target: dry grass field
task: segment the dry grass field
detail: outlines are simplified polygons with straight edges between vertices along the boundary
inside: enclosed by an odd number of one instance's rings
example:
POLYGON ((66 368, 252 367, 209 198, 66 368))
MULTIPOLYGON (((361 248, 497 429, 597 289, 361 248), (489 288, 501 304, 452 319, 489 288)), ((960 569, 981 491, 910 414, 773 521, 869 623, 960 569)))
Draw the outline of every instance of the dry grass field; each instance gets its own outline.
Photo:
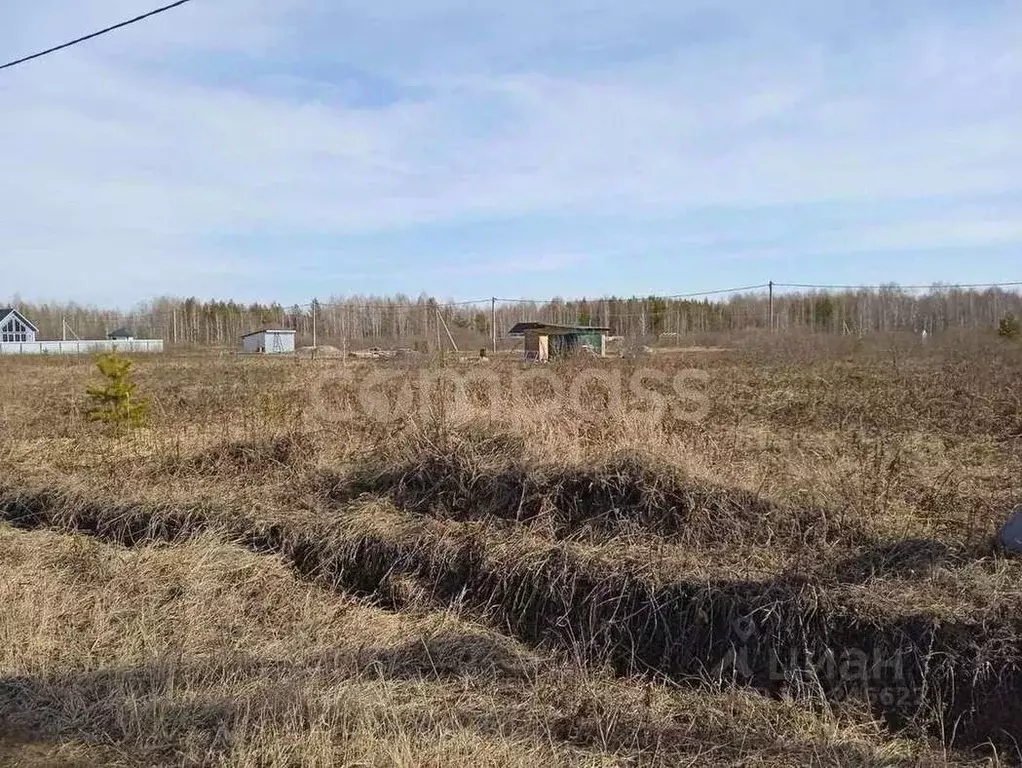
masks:
POLYGON ((138 389, 152 401, 149 425, 116 437, 83 417, 84 388, 96 378, 92 360, 4 358, 0 373, 0 763, 27 765, 779 765, 1018 764, 1022 755, 1022 563, 996 550, 994 533, 1022 495, 1022 346, 993 338, 775 338, 730 339, 722 352, 683 350, 628 359, 552 363, 542 369, 567 386, 596 371, 624 381, 620 402, 581 386, 583 408, 572 410, 537 387, 516 388, 526 364, 378 361, 163 356, 136 360, 138 389), (708 411, 702 419, 652 412, 628 383, 645 368, 666 375, 697 368, 708 411), (495 399, 473 385, 460 401, 428 394, 422 378, 486 370, 501 383, 495 399), (358 395, 371 378, 410 383, 413 409, 399 399, 369 415, 358 395))

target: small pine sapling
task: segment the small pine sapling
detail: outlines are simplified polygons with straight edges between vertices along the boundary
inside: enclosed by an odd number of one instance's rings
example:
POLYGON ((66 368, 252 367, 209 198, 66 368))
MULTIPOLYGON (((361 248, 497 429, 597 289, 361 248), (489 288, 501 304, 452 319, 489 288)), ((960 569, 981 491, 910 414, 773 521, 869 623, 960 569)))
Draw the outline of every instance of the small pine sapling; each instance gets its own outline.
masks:
POLYGON ((132 378, 132 361, 113 353, 102 356, 97 362, 97 367, 104 380, 101 385, 88 387, 86 391, 89 399, 89 404, 86 412, 90 420, 103 422, 111 426, 116 434, 128 429, 144 426, 148 415, 148 403, 135 395, 137 385, 132 378))
POLYGON ((1014 315, 1009 313, 1002 318, 999 324, 998 331, 999 336, 1003 338, 1014 340, 1022 336, 1022 324, 1014 315))

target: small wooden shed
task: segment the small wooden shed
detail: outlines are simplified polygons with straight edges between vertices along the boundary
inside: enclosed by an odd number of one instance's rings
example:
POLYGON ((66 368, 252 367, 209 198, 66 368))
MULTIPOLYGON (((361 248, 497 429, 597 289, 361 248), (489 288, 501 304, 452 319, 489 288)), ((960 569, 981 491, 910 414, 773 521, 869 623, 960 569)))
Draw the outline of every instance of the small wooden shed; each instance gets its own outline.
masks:
POLYGON ((266 328, 248 333, 242 337, 243 353, 281 354, 294 353, 296 330, 287 329, 266 328))
POLYGON ((555 358, 581 353, 604 357, 606 353, 606 338, 611 329, 607 327, 564 325, 536 322, 519 322, 508 332, 511 337, 524 337, 525 343, 524 354, 525 360, 543 362, 555 358))
POLYGON ((119 327, 114 330, 107 333, 107 339, 112 340, 134 340, 135 336, 133 332, 124 327, 119 327))

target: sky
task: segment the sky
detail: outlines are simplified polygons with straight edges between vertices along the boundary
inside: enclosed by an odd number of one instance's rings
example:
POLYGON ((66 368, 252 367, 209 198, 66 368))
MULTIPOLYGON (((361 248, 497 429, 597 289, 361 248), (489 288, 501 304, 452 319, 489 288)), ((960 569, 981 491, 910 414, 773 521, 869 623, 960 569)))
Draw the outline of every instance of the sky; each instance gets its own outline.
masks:
MULTIPOLYGON (((297 303, 336 295, 427 294, 450 299, 675 294, 763 283, 980 283, 1022 279, 1022 4, 1016 0, 729 0, 575 0, 481 3, 464 0, 196 0, 160 16, 0 73, 0 297, 124 306, 163 294, 297 303)), ((12 60, 149 10, 162 0, 36 0, 0 6, 0 60, 12 60)))

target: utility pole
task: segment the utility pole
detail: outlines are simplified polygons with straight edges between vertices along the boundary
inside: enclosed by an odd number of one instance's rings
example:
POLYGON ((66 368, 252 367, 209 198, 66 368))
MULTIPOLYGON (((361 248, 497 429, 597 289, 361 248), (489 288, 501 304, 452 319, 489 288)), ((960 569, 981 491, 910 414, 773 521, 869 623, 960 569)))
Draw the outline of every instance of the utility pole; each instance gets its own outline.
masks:
POLYGON ((79 341, 81 340, 77 333, 66 323, 66 319, 62 319, 63 326, 62 333, 63 340, 67 340, 66 337, 68 330, 74 338, 74 339, 79 341))
POLYGON ((492 352, 496 356, 497 348, 496 311, 496 298, 491 296, 491 330, 492 352))
POLYGON ((64 316, 62 316, 62 341, 66 341, 66 320, 64 316))
POLYGON ((313 353, 317 345, 316 311, 316 301, 314 298, 311 305, 312 338, 313 353))
MULTIPOLYGON (((452 348, 456 355, 460 355, 460 351, 458 348, 454 338, 449 329, 449 327, 443 317, 438 310, 437 316, 439 320, 443 325, 445 331, 452 345, 452 348)), ((439 327, 438 329, 438 339, 439 337, 439 327)))
POLYGON ((440 311, 438 306, 435 310, 437 319, 436 326, 436 333, 437 349, 440 359, 441 365, 443 365, 444 359, 444 351, 441 343, 440 326, 440 311))
POLYGON ((774 305, 773 290, 774 284, 772 280, 769 283, 769 325, 771 334, 774 330, 775 325, 774 310, 774 305))
POLYGON ((178 341, 178 334, 177 313, 177 309, 175 306, 173 309, 173 343, 176 345, 178 341))

